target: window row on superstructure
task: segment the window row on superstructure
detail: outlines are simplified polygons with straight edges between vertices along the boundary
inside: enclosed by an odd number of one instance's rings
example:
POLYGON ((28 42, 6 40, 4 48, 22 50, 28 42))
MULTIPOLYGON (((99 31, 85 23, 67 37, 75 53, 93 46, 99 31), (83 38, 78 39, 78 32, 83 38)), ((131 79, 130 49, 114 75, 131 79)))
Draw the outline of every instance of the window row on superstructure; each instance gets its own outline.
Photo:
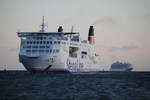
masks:
POLYGON ((41 52, 54 53, 58 53, 59 51, 59 49, 52 49, 54 50, 51 49, 49 50, 26 50, 27 53, 31 53, 32 51, 32 53, 37 52, 41 52))
MULTIPOLYGON (((39 40, 48 39, 45 37, 27 37, 27 39, 34 39, 39 40)), ((51 39, 51 38, 50 37, 50 39, 51 39)))
MULTIPOLYGON (((27 37, 28 40, 41 40, 52 39, 54 37, 27 37)), ((53 36, 59 40, 68 40, 68 37, 64 37, 56 36, 58 37, 53 36)))
POLYGON ((28 41, 25 43, 30 44, 54 44, 52 43, 56 44, 60 44, 60 41, 28 41))
POLYGON ((23 48, 50 48, 50 46, 23 46, 23 48))

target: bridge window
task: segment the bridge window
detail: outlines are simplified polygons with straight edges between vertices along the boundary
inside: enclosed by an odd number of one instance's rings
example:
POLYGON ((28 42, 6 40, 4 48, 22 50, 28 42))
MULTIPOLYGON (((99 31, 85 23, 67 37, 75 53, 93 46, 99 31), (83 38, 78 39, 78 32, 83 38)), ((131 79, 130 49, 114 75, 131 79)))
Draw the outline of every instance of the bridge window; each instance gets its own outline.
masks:
POLYGON ((66 44, 66 42, 61 42, 62 44, 66 44))
POLYGON ((46 48, 49 48, 49 46, 46 46, 46 48))
POLYGON ((27 44, 29 44, 29 41, 27 41, 27 44))
POLYGON ((32 48, 38 48, 38 46, 32 46, 32 48))
POLYGON ((31 48, 31 46, 27 46, 27 48, 31 48))
POLYGON ((43 37, 43 39, 46 39, 46 37, 43 37))
POLYGON ((39 52, 44 52, 44 50, 39 50, 39 52))
POLYGON ((49 52, 49 50, 46 50, 46 52, 49 52))
POLYGON ((57 44, 57 41, 54 41, 54 44, 57 44))
POLYGON ((45 46, 40 46, 40 48, 45 48, 45 46))
POLYGON ((26 52, 31 52, 31 50, 26 50, 26 52))
POLYGON ((37 52, 37 50, 32 50, 32 52, 37 52))
POLYGON ((33 44, 36 44, 36 41, 34 41, 33 44))
POLYGON ((53 50, 49 50, 50 54, 52 51, 53 50))

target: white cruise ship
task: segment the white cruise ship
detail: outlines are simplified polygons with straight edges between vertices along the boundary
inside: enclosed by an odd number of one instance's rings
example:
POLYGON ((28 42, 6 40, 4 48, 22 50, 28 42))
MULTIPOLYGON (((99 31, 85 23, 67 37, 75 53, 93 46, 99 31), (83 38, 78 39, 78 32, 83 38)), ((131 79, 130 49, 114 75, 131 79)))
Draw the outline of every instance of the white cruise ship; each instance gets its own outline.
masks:
POLYGON ((79 33, 71 31, 72 32, 63 32, 63 29, 61 25, 58 29, 58 32, 46 32, 45 29, 46 26, 44 22, 44 17, 43 15, 43 20, 41 25, 41 30, 38 32, 17 32, 18 36, 21 39, 19 56, 19 60, 24 66, 28 71, 43 71, 68 72, 83 72, 100 71, 99 57, 98 54, 96 54, 94 46, 94 30, 93 26, 90 26, 88 36, 88 40, 82 40, 79 33))
POLYGON ((133 68, 131 64, 129 63, 125 63, 117 61, 118 62, 113 62, 115 63, 111 64, 110 71, 124 71, 128 72, 133 70, 133 68))

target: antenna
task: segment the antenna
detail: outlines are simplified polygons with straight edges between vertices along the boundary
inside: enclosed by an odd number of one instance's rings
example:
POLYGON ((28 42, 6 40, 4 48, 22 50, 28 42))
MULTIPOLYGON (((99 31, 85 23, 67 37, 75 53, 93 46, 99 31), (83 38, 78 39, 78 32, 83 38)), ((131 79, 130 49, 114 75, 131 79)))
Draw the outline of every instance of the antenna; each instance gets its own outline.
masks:
POLYGON ((71 29, 71 33, 73 33, 74 26, 72 25, 71 29))
POLYGON ((45 32, 45 25, 47 27, 49 26, 45 24, 44 19, 44 15, 42 18, 42 24, 40 26, 41 28, 40 32, 45 32))

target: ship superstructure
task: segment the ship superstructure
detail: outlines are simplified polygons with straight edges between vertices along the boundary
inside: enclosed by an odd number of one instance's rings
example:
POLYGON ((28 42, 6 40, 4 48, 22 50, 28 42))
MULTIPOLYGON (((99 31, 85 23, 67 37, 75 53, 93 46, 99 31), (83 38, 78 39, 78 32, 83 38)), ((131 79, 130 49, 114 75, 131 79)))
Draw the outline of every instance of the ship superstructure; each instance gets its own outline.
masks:
POLYGON ((43 16, 43 21, 41 26, 41 30, 38 32, 18 32, 18 37, 22 38, 21 39, 19 57, 19 61, 24 65, 27 70, 32 71, 57 71, 76 72, 81 72, 98 71, 100 70, 99 65, 99 58, 98 54, 96 54, 94 46, 94 30, 93 26, 90 26, 88 40, 82 40, 78 32, 72 32, 74 31, 68 32, 63 32, 63 29, 61 25, 58 29, 58 32, 46 32, 45 29, 46 26, 44 22, 44 18, 43 16))

